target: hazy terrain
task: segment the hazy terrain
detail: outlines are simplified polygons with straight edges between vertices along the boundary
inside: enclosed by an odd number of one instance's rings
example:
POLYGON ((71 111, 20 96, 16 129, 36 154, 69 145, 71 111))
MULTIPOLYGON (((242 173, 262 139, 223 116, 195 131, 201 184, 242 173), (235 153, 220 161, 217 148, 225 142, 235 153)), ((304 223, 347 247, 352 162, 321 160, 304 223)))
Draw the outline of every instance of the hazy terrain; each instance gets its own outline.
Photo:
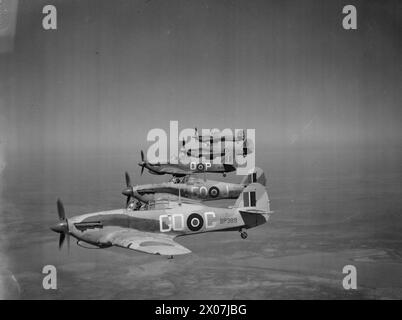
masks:
MULTIPOLYGON (((87 250, 77 246, 72 238, 70 254, 66 246, 59 252, 57 248, 58 235, 49 230, 49 225, 57 221, 55 202, 58 196, 64 200, 67 216, 122 206, 125 198, 119 194, 124 185, 123 170, 129 170, 135 184, 166 179, 144 174, 141 178, 136 164, 138 153, 95 154, 91 152, 80 154, 57 153, 37 154, 24 157, 22 153, 9 157, 2 179, 3 195, 1 202, 1 233, 5 243, 2 254, 7 264, 1 275, 6 297, 29 299, 63 299, 67 298, 90 299, 144 299, 148 298, 185 299, 297 299, 402 298, 402 213, 400 149, 393 147, 383 147, 358 149, 353 147, 304 149, 287 147, 280 150, 260 150, 256 162, 267 172, 268 190, 274 215, 269 223, 249 231, 248 240, 242 240, 237 232, 205 234, 179 238, 179 242, 192 250, 193 254, 177 257, 172 260, 117 248, 98 250, 87 250), (58 291, 46 291, 42 289, 42 267, 48 264, 56 265, 58 272, 58 291), (357 267, 358 291, 345 291, 342 286, 342 267, 350 263, 357 267)), ((240 181, 240 177, 230 176, 227 181, 240 181)), ((226 205, 229 201, 219 201, 217 205, 226 205)))

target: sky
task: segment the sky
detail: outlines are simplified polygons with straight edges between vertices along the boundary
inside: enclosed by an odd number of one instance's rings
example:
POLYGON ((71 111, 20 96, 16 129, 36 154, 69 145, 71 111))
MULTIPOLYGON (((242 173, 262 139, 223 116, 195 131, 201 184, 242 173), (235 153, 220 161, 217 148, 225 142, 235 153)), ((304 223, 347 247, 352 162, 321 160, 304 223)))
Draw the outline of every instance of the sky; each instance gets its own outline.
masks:
MULTIPOLYGON (((13 46, 0 53, 0 99, 1 139, 6 148, 18 152, 47 152, 62 150, 77 154, 84 149, 100 151, 136 149, 149 145, 146 141, 147 132, 153 128, 169 129, 169 120, 179 120, 179 128, 256 128, 256 147, 326 145, 399 143, 401 139, 401 86, 402 82, 401 1, 353 1, 358 15, 358 30, 343 30, 342 23, 344 1, 251 1, 235 0, 210 1, 174 0, 170 1, 38 0, 19 0, 13 46), (59 24, 57 30, 45 31, 42 27, 42 7, 47 4, 56 5, 59 24)), ((3 0, 15 4, 16 0, 3 0)))

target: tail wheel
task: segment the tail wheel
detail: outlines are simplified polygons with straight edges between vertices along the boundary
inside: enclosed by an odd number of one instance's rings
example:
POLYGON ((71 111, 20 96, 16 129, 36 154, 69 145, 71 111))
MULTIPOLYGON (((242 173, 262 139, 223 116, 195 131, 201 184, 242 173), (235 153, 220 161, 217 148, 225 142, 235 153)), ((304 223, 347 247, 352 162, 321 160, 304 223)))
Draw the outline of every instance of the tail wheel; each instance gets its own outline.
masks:
POLYGON ((245 228, 242 228, 238 231, 240 231, 240 234, 242 239, 246 239, 248 235, 245 228))

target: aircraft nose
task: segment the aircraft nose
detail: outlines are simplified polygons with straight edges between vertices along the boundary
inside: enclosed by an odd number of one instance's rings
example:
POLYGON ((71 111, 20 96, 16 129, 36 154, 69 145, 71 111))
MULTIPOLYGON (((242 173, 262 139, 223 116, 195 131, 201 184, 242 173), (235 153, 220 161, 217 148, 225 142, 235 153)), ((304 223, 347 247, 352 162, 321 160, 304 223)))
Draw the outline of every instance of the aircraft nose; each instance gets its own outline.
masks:
POLYGON ((50 227, 51 230, 57 233, 63 233, 67 231, 67 222, 65 221, 61 221, 63 222, 60 222, 50 227))
POLYGON ((127 196, 131 196, 132 194, 132 188, 128 187, 129 188, 124 189, 122 192, 123 195, 127 196))

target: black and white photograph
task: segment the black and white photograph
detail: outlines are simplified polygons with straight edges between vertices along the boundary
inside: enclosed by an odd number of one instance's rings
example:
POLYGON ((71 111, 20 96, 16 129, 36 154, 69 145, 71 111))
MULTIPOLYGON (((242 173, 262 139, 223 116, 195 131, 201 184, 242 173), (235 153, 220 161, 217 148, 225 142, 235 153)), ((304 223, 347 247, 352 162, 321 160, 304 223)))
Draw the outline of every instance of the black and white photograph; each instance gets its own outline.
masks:
POLYGON ((185 318, 213 315, 228 319, 252 312, 244 300, 402 300, 402 1, 391 0, 0 0, 0 300, 160 300, 151 313, 159 320, 168 315, 185 318), (200 308, 172 307, 168 301, 200 301, 200 308))

